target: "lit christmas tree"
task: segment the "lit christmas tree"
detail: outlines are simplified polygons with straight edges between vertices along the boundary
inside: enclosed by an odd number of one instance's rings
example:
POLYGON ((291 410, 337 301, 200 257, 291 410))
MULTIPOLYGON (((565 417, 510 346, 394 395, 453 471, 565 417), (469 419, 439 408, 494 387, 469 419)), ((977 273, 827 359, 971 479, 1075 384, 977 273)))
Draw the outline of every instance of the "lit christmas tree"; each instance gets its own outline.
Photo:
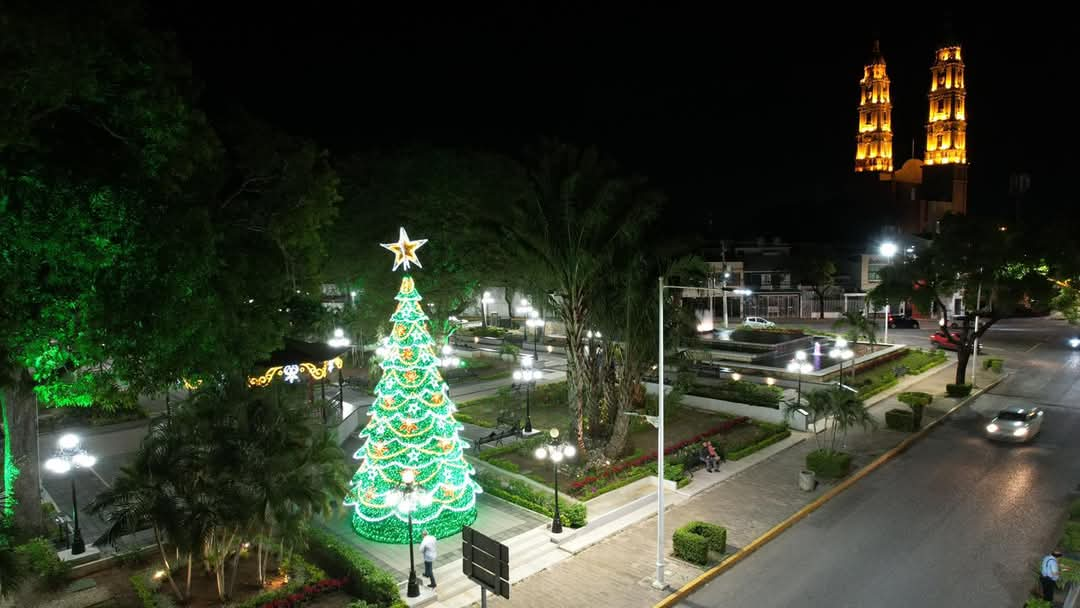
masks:
MULTIPOLYGON (((474 471, 464 458, 464 451, 470 445, 458 436, 463 427, 454 419, 455 406, 449 396, 449 389, 438 369, 440 362, 412 277, 405 274, 396 297, 398 304, 391 318, 393 327, 380 364, 383 374, 375 389, 376 399, 369 409, 369 421, 360 434, 368 439, 353 457, 364 460, 353 478, 345 505, 353 507, 352 526, 360 536, 380 542, 407 544, 409 534, 406 511, 411 509, 414 538, 425 528, 441 539, 454 534, 476 519, 475 495, 483 490, 472 479, 474 471), (407 509, 402 506, 403 471, 410 471, 418 493, 407 509)), ((421 267, 415 253, 427 240, 410 241, 402 227, 398 242, 381 245, 395 253, 394 271, 401 265, 407 271, 411 263, 421 267)))

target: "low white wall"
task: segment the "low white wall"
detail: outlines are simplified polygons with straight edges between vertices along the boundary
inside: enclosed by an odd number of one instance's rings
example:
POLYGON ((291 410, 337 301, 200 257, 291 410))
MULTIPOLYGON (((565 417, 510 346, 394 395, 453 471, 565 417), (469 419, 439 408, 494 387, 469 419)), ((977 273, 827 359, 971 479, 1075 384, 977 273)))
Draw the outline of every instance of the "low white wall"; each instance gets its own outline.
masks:
POLYGON ((356 407, 351 414, 336 427, 335 432, 336 438, 339 445, 343 444, 356 430, 360 426, 361 417, 367 415, 367 407, 356 407))
MULTIPOLYGON (((784 424, 784 416, 781 410, 714 399, 691 395, 684 395, 681 402, 690 407, 701 410, 718 412, 738 416, 744 416, 775 424, 784 424)), ((646 389, 649 394, 657 394, 657 383, 645 382, 646 389)), ((671 392, 672 387, 666 387, 665 395, 671 392)))

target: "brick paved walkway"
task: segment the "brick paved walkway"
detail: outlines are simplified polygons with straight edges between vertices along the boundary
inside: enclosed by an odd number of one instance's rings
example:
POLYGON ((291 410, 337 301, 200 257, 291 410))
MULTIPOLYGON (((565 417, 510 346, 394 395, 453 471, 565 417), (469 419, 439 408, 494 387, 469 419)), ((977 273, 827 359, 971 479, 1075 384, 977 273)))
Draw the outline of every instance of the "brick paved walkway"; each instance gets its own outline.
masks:
MULTIPOLYGON (((670 592, 652 589, 651 583, 655 575, 656 539, 655 515, 546 570, 513 585, 510 600, 497 598, 488 602, 492 606, 536 607, 650 607, 670 592)), ((804 467, 805 455, 816 448, 816 441, 810 439, 728 479, 682 504, 670 508, 665 518, 666 578, 670 588, 678 588, 701 573, 702 569, 671 557, 671 532, 692 519, 714 522, 727 527, 729 552, 741 548, 822 494, 832 484, 820 484, 814 492, 801 492, 797 486, 798 472, 804 467)), ((895 407, 907 408, 892 395, 872 405, 869 410, 880 425, 875 431, 850 431, 845 449, 854 455, 854 468, 863 466, 900 442, 908 434, 884 429, 884 412, 895 407)), ((924 423, 939 417, 959 401, 944 396, 944 385, 953 380, 954 366, 948 364, 909 386, 901 386, 895 390, 922 391, 935 395, 935 401, 924 414, 924 423)))

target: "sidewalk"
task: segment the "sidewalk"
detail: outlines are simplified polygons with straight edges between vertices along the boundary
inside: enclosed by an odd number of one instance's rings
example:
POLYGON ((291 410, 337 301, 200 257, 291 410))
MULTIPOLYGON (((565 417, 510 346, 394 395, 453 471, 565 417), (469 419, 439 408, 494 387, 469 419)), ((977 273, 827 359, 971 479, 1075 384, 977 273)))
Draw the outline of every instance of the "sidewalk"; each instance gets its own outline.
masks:
MULTIPOLYGON (((821 483, 814 492, 801 492, 797 486, 797 475, 804 466, 806 454, 817 448, 815 440, 808 439, 751 468, 745 470, 684 502, 666 510, 664 536, 665 541, 666 581, 670 589, 678 588, 701 573, 703 569, 671 557, 671 535, 674 529, 692 520, 701 520, 719 524, 728 528, 728 553, 741 548, 821 495, 836 483, 821 483)), ((648 608, 668 595, 669 591, 658 591, 650 587, 656 572, 656 522, 653 516, 513 586, 510 601, 498 598, 490 602, 492 606, 611 606, 648 608)), ((869 407, 871 415, 882 424, 870 432, 859 430, 850 431, 844 449, 853 454, 854 468, 860 468, 904 439, 908 434, 883 428, 884 412, 895 407, 907 408, 894 397, 900 391, 922 390, 936 397, 924 414, 924 423, 940 417, 960 400, 944 396, 944 385, 953 381, 954 366, 947 364, 924 377, 907 382, 878 397, 869 407)))

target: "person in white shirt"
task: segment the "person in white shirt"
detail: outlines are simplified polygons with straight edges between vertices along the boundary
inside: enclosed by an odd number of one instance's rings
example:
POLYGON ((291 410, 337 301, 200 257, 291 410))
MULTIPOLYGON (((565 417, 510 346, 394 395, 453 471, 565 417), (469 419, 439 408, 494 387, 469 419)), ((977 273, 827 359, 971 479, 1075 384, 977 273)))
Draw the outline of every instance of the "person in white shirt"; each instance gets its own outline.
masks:
POLYGON ((433 563, 437 557, 436 544, 436 538, 426 529, 422 531, 423 539, 420 545, 420 549, 425 566, 425 568, 423 576, 429 577, 431 582, 428 586, 433 589, 437 586, 433 572, 433 563))
POLYGON ((1041 564, 1040 577, 1040 581, 1044 600, 1053 602, 1054 595, 1058 580, 1060 577, 1060 569, 1058 561, 1063 554, 1061 548, 1056 548, 1051 554, 1044 557, 1041 564))

